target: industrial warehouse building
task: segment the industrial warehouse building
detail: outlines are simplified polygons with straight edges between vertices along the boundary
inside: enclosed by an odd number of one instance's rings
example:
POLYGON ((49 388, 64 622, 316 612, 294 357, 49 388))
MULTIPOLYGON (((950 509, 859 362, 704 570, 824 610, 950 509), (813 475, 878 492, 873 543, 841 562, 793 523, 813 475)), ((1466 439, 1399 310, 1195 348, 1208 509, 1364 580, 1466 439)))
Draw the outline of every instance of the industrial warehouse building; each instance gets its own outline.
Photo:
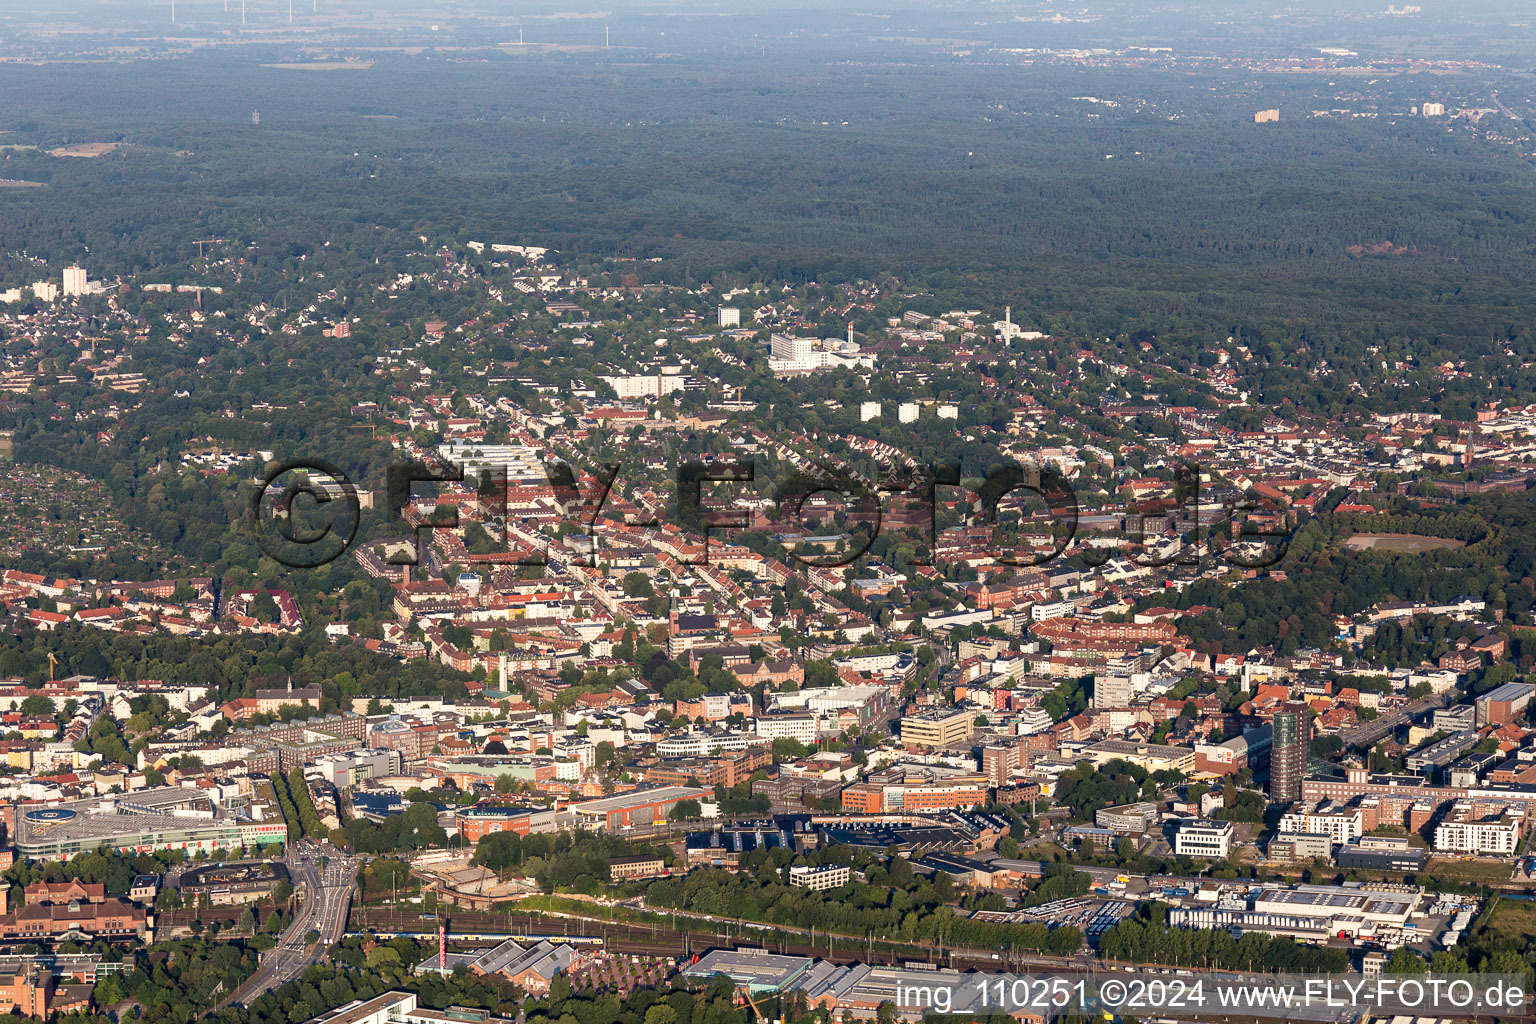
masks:
POLYGON ((470 952, 448 952, 440 937, 439 951, 416 966, 415 973, 451 974, 460 966, 476 976, 499 975, 534 995, 546 995, 555 976, 567 972, 579 954, 572 946, 547 939, 525 946, 513 939, 508 939, 489 949, 470 952))
MULTIPOLYGON (((864 1020, 875 1019, 882 1003, 895 1003, 899 1019, 920 1020, 930 1007, 914 1005, 923 1001, 921 993, 931 993, 940 986, 953 997, 949 1008, 955 1014, 979 1018, 990 1014, 974 976, 953 971, 880 966, 857 963, 841 965, 806 957, 788 956, 750 949, 711 950, 696 963, 683 968, 681 973, 689 979, 704 982, 719 976, 729 977, 738 990, 755 996, 796 991, 803 993, 811 1009, 823 1009, 836 1019, 847 1015, 864 1020)), ((1012 1017, 1023 1024, 1044 1024, 1048 1018, 1021 1007, 1009 1010, 1012 1017)))
POLYGON ((1475 704, 1477 726, 1508 724, 1520 716, 1532 701, 1536 686, 1526 683, 1510 682, 1476 698, 1475 704))
POLYGON ((1240 935, 1251 931, 1312 941, 1325 941, 1334 936, 1360 937, 1402 930, 1424 897, 1423 888, 1387 883, 1356 883, 1342 886, 1323 885, 1267 886, 1246 897, 1226 896, 1212 908, 1176 908, 1169 911, 1168 920, 1175 927, 1204 929, 1223 928, 1240 935))
POLYGON ((1411 847, 1406 837, 1367 836, 1339 848, 1336 855, 1336 865, 1342 868, 1361 868, 1405 872, 1415 872, 1422 869, 1427 856, 1426 850, 1411 847))

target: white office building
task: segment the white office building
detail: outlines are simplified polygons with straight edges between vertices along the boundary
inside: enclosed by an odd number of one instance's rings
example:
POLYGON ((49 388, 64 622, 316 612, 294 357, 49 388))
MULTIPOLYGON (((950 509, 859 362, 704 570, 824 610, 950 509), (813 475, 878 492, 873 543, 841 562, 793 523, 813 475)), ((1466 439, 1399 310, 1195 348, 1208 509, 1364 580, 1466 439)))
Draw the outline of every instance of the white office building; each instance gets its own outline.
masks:
POLYGON ((656 745, 657 756, 662 758, 703 757, 717 753, 744 750, 753 744, 754 737, 744 733, 713 733, 689 732, 681 735, 667 737, 658 741, 656 745))
POLYGON ((380 749, 350 751, 321 757, 316 763, 319 774, 339 790, 351 789, 365 781, 399 774, 403 767, 403 758, 400 750, 380 749))
POLYGON ((1042 601, 1030 606, 1031 621, 1042 621, 1047 619, 1074 616, 1076 612, 1076 602, 1071 599, 1063 599, 1042 601))
POLYGON ((1391 883, 1353 883, 1342 886, 1320 885, 1270 886, 1235 901, 1224 900, 1216 907, 1176 908, 1168 912, 1168 923, 1174 927, 1249 931, 1297 938, 1322 944, 1339 935, 1383 937, 1386 933, 1400 933, 1425 895, 1422 888, 1391 883))
MULTIPOLYGON (((547 993, 550 978, 569 967, 574 957, 573 947, 545 942, 526 948, 510 940, 489 950, 466 953, 451 952, 443 953, 441 965, 437 952, 415 968, 415 973, 437 972, 450 973, 454 967, 462 965, 477 974, 498 974, 503 978, 517 977, 519 985, 531 992, 547 993)), ((457 1024, 468 1021, 478 1024, 514 1024, 514 1019, 496 1016, 489 1011, 466 1011, 458 1007, 443 1011, 419 1007, 415 992, 391 991, 367 1000, 355 1000, 311 1019, 307 1024, 457 1024)))
POLYGON ((790 866, 789 873, 789 885, 799 887, 803 887, 819 891, 837 888, 851 882, 852 875, 850 867, 839 865, 826 865, 815 867, 808 865, 790 866))
POLYGON ((764 713, 757 716, 754 721, 756 734, 767 739, 793 739, 804 744, 814 744, 818 736, 819 719, 816 715, 808 713, 791 712, 789 713, 764 713))
POLYGON ((1049 713, 1042 707, 1035 705, 1024 709, 1019 713, 1016 726, 1017 735, 1030 735, 1040 733, 1050 729, 1053 723, 1049 713))
POLYGON ((720 306, 717 311, 717 325, 722 328, 739 326, 741 322, 740 309, 736 307, 720 306))
POLYGON ((1093 708, 1124 708, 1130 705, 1134 692, 1131 674, 1106 672, 1095 675, 1093 685, 1092 704, 1093 708))
POLYGON ((1230 851, 1234 828, 1232 822, 1206 819, 1186 819, 1177 826, 1174 837, 1174 851, 1176 855, 1209 859, 1225 858, 1230 851))

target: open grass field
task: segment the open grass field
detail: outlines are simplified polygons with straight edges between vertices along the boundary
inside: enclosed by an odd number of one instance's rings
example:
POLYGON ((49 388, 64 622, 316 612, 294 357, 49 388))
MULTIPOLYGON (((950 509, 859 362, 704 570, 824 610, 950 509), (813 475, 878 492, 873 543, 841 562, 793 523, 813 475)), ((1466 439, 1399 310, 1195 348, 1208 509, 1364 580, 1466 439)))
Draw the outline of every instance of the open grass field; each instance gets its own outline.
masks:
POLYGON ((1536 934, 1536 901, 1505 899, 1501 899, 1493 911, 1488 924, 1489 928, 1500 934, 1515 936, 1536 934))
POLYGON ((1416 553, 1433 550, 1452 549, 1464 546, 1464 541, 1448 538, 1407 534, 1357 534, 1343 541, 1344 547, 1352 551, 1373 550, 1407 553, 1416 553))
POLYGON ((63 158, 96 158, 112 152, 119 148, 123 144, 119 142, 100 142, 98 143, 84 143, 58 147, 48 151, 51 156, 63 158))
POLYGON ((1509 864, 1492 861, 1435 859, 1430 860, 1425 869, 1424 874, 1476 884, 1506 884, 1510 882, 1512 869, 1509 864))

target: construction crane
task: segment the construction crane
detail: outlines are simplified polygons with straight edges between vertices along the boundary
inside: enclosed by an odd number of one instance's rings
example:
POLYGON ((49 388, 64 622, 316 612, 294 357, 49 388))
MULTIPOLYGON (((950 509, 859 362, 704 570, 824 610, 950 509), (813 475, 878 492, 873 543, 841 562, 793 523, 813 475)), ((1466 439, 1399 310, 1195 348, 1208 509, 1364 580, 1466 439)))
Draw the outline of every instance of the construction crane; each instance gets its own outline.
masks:
POLYGON ((749 987, 743 989, 743 994, 748 1004, 754 1012, 759 1020, 765 1024, 782 1024, 779 1020, 770 1018, 766 1012, 753 1000, 749 987))
POLYGON ((205 255, 204 246, 207 245, 222 243, 228 240, 224 238, 211 238, 211 239, 195 241, 193 244, 197 245, 199 252, 199 259, 205 255))
POLYGON ((48 651, 47 658, 50 669, 50 680, 57 678, 56 668, 58 659, 52 651, 48 651))

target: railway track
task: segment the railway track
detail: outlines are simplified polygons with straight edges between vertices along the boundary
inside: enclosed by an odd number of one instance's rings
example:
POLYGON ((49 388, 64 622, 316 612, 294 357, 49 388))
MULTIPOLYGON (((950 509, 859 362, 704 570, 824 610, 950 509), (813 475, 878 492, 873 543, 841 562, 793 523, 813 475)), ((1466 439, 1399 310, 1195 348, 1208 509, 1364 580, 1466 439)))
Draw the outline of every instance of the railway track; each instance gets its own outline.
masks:
MULTIPOLYGON (((938 951, 932 947, 875 940, 863 941, 836 935, 831 944, 792 933, 773 933, 754 929, 745 933, 694 926, 671 928, 659 923, 581 921, 530 914, 499 914, 480 911, 448 913, 450 942, 456 935, 511 936, 586 937, 600 938, 605 948, 615 952, 652 954, 675 957, 719 947, 754 946, 789 955, 816 957, 838 963, 892 963, 920 962, 965 969, 1084 968, 1082 958, 1012 955, 993 959, 992 953, 977 951, 938 951)), ((434 937, 437 924, 418 912, 373 908, 352 917, 350 930, 434 937)), ((473 940, 457 940, 458 945, 476 945, 491 942, 490 937, 473 940)))

